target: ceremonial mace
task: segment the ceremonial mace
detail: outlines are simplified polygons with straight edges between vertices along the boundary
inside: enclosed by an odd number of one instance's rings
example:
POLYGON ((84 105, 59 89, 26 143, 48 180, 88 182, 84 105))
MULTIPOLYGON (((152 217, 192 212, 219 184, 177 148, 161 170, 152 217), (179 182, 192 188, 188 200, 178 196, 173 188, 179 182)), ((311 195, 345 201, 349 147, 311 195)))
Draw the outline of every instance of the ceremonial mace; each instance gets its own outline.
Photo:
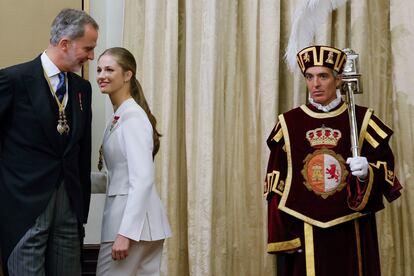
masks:
POLYGON ((354 94, 362 94, 361 73, 360 75, 359 70, 358 57, 360 56, 351 49, 347 48, 343 50, 347 54, 347 59, 343 73, 343 78, 342 76, 343 83, 341 89, 342 92, 346 94, 346 98, 348 103, 348 110, 350 126, 351 144, 351 151, 353 157, 359 156, 358 139, 358 129, 356 120, 354 98, 354 94))

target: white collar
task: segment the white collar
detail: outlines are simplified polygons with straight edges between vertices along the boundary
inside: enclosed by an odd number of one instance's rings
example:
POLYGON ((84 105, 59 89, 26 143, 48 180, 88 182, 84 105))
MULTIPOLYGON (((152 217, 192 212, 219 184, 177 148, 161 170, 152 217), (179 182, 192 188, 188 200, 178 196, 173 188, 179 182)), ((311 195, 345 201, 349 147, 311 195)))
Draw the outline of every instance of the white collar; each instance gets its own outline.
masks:
POLYGON ((324 112, 328 112, 335 108, 340 104, 342 100, 341 93, 339 89, 336 89, 336 98, 327 105, 323 105, 314 101, 311 97, 310 95, 309 98, 309 103, 319 110, 323 111, 324 112))
POLYGON ((114 116, 119 116, 121 115, 132 106, 133 106, 137 105, 134 99, 132 97, 123 101, 121 104, 114 113, 114 116))
MULTIPOLYGON (((49 79, 52 86, 54 90, 56 90, 59 82, 58 74, 61 72, 60 70, 52 61, 48 56, 45 50, 41 55, 41 61, 43 69, 45 73, 49 79)), ((68 93, 65 93, 63 100, 63 101, 66 107, 68 100, 68 93)), ((68 84, 66 80, 66 89, 68 89, 68 84)), ((52 96, 55 92, 51 90, 52 96)))
POLYGON ((48 56, 46 52, 47 51, 44 51, 41 56, 41 59, 42 65, 47 76, 50 78, 56 75, 61 72, 59 69, 52 61, 48 56))

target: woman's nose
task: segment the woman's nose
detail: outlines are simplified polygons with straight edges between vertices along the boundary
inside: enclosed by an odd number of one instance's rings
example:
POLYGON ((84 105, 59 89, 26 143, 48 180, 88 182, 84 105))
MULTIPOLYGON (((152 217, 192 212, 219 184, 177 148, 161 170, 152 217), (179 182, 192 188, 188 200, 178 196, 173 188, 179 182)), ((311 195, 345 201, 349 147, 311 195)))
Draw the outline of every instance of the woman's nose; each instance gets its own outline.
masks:
POLYGON ((96 81, 98 81, 104 79, 103 72, 97 72, 96 77, 96 81))

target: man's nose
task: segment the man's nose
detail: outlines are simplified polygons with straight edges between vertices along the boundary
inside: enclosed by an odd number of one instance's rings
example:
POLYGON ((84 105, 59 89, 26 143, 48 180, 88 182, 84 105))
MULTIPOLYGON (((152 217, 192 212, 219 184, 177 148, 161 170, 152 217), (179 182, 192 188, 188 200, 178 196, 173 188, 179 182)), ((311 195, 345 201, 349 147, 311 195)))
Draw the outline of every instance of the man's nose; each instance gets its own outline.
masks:
POLYGON ((313 86, 317 87, 320 86, 320 81, 318 77, 315 77, 313 80, 313 86))
POLYGON ((95 59, 94 58, 94 51, 92 50, 93 51, 89 51, 88 55, 88 59, 91 60, 95 59))

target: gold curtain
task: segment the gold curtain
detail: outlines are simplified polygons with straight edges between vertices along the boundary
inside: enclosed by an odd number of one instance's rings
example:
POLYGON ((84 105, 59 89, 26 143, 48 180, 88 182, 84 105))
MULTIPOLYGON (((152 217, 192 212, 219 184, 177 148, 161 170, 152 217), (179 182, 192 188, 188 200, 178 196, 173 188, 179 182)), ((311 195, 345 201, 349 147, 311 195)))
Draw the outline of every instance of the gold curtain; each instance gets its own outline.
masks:
MULTIPOLYGON (((291 75, 282 59, 291 26, 291 17, 298 1, 286 0, 229 1, 213 0, 125 0, 124 45, 135 54, 138 65, 138 77, 163 134, 160 153, 156 158, 157 186, 167 210, 174 236, 166 241, 162 269, 164 275, 275 275, 275 257, 266 253, 266 203, 262 196, 264 175, 269 152, 264 142, 275 123, 277 115, 305 102, 306 91, 302 77, 291 75)), ((414 190, 408 185, 413 176, 413 111, 414 97, 410 89, 414 84, 410 75, 412 67, 410 47, 414 41, 412 16, 414 4, 409 0, 353 0, 333 13, 316 35, 315 42, 331 44, 340 48, 349 47, 359 53, 365 93, 356 99, 358 104, 374 107, 377 115, 395 130, 392 143, 397 159, 398 175, 404 186, 403 197, 378 214, 378 225, 383 275, 413 275, 414 267, 411 263, 413 239, 413 216, 410 211, 414 206, 414 190)))

